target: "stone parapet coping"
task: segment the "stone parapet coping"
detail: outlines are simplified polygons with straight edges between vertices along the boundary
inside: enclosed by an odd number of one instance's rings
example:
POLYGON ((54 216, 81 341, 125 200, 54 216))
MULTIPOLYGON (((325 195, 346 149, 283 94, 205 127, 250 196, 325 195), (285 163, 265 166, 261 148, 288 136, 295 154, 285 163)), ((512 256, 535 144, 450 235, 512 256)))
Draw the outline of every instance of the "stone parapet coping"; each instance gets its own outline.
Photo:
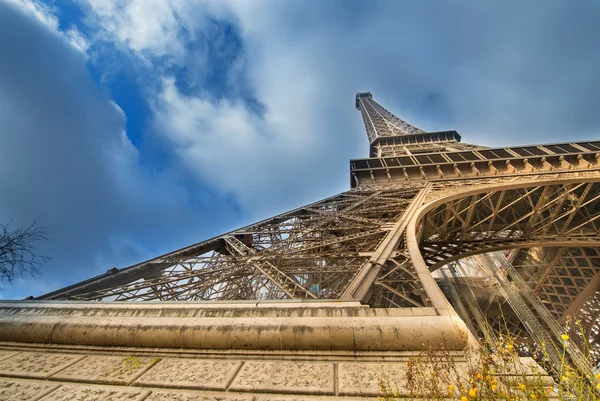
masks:
POLYGON ((312 351, 316 350, 365 351, 414 351, 429 347, 434 349, 459 350, 464 348, 467 338, 467 330, 463 322, 448 315, 439 316, 430 308, 392 309, 373 309, 357 304, 332 309, 321 307, 318 302, 307 310, 304 303, 295 309, 289 302, 285 309, 271 308, 249 308, 247 302, 240 307, 236 304, 218 305, 218 313, 209 307, 194 308, 179 304, 78 304, 49 304, 32 302, 13 305, 0 304, 0 342, 8 342, 84 346, 225 350, 312 351))
POLYGON ((242 301, 238 303, 228 302, 120 302, 61 301, 0 301, 0 319, 6 316, 15 315, 53 316, 138 317, 288 317, 364 317, 417 316, 437 316, 435 309, 431 307, 411 308, 371 308, 356 301, 342 301, 324 302, 320 301, 286 302, 242 301))

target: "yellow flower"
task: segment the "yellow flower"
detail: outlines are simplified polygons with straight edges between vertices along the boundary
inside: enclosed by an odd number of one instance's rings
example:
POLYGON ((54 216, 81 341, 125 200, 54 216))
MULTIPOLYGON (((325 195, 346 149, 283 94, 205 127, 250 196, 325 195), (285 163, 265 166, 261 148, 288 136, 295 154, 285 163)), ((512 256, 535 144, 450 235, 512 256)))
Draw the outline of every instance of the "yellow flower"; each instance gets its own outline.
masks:
POLYGON ((393 395, 394 397, 398 397, 398 392, 394 392, 393 395))
POLYGON ((600 383, 598 383, 596 387, 598 389, 600 389, 600 383))
POLYGON ((562 340, 566 342, 567 341, 569 340, 569 336, 566 334, 562 334, 561 336, 562 340))
POLYGON ((597 380, 600 380, 600 373, 597 373, 595 377, 596 377, 597 380))
POLYGON ((513 350, 513 346, 512 344, 508 344, 507 347, 508 350, 511 351, 513 350))
POLYGON ((526 389, 526 385, 522 383, 519 383, 519 388, 520 390, 524 390, 526 389))
POLYGON ((471 388, 473 389, 469 390, 469 395, 471 398, 475 398, 477 394, 477 389, 475 388, 471 388))
POLYGON ((565 376, 562 376, 561 379, 561 381, 569 381, 569 378, 565 376))
POLYGON ((476 374, 478 375, 476 376, 478 380, 483 380, 483 375, 479 373, 480 374, 476 374))
POLYGON ((493 384, 491 387, 492 391, 496 391, 497 389, 497 385, 493 384))
POLYGON ((461 399, 461 401, 469 401, 467 397, 466 396, 462 396, 461 399))
POLYGON ((532 393, 530 396, 531 399, 537 399, 537 396, 536 395, 532 393))
POLYGON ((455 387, 453 385, 449 385, 448 387, 448 391, 451 393, 454 391, 455 387))

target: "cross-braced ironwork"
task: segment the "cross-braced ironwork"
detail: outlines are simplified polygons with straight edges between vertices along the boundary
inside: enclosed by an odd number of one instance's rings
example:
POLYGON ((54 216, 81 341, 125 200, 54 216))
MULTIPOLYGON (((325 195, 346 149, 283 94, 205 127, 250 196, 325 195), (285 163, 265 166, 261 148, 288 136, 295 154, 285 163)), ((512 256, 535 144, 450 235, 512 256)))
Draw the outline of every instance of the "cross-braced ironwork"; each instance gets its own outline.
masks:
POLYGON ((391 226, 404 211, 415 193, 416 189, 396 188, 395 189, 354 191, 344 193, 209 240, 118 272, 110 272, 105 275, 46 296, 46 298, 62 298, 86 300, 225 300, 307 298, 338 298, 360 268, 369 258, 389 232, 391 226))
MULTIPOLYGON (((453 303, 473 328, 484 315, 492 324, 499 314, 498 305, 490 300, 506 298, 512 290, 497 291, 498 280, 485 275, 485 267, 463 269, 467 257, 496 251, 511 252, 509 262, 522 282, 521 294, 533 294, 552 319, 564 324, 571 315, 581 320, 580 344, 591 347, 598 354, 600 266, 600 140, 538 145, 490 148, 462 143, 457 131, 425 132, 403 121, 378 104, 368 92, 356 95, 356 107, 360 110, 370 142, 370 158, 350 161, 351 190, 125 269, 111 269, 104 275, 43 295, 38 299, 64 299, 96 301, 302 299, 357 299, 374 306, 389 307, 412 307, 433 306, 442 311, 446 302, 434 279, 439 281, 453 303), (439 274, 434 271, 456 261, 460 262, 439 274), (465 287, 474 296, 465 298, 465 287)), ((506 312, 506 318, 517 332, 523 329, 523 314, 506 312)))

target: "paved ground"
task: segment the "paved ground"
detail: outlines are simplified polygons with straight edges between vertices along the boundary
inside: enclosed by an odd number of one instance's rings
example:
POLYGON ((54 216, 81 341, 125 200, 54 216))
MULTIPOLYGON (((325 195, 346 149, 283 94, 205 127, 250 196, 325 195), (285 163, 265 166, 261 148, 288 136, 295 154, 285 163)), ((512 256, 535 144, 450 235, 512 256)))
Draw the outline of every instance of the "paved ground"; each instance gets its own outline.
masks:
POLYGON ((399 384, 403 380, 405 362, 336 362, 269 360, 249 360, 193 358, 163 358, 132 356, 89 355, 49 352, 23 352, 0 349, 0 400, 58 400, 62 401, 117 400, 157 400, 274 401, 313 400, 337 395, 351 397, 377 396, 379 392, 379 378, 383 376, 399 384))

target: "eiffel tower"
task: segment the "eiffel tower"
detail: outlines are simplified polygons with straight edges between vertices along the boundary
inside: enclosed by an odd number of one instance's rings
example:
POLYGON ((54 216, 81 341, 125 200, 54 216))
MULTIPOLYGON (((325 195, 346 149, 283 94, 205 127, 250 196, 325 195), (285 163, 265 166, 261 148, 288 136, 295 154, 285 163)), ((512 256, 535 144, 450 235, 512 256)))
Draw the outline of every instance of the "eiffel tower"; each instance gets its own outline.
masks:
MULTIPOLYGON (((485 327, 505 325, 521 340, 518 344, 523 355, 532 354, 536 344, 557 339, 571 316, 581 322, 580 330, 573 326, 568 353, 578 367, 591 373, 590 363, 582 359, 581 349, 590 349, 596 364, 600 359, 600 140, 492 148, 463 143, 457 131, 426 132, 397 117, 374 100, 371 93, 357 93, 355 103, 362 116, 369 142, 369 157, 350 161, 350 190, 279 215, 126 268, 114 268, 101 275, 29 300, 0 305, 0 344, 45 344, 62 351, 79 347, 132 347, 136 349, 199 350, 208 355, 263 355, 276 351, 279 358, 334 358, 332 352, 366 352, 399 352, 420 350, 426 341, 439 343, 443 332, 445 348, 458 350, 465 346, 465 332, 471 339, 487 336, 485 327)), ((347 382, 369 366, 367 361, 353 369, 340 362, 332 362, 335 383, 328 394, 369 394, 365 382, 359 392, 346 391, 347 382)), ((223 389, 246 390, 239 383, 249 361, 223 389)), ((294 376, 311 373, 292 369, 294 376)), ((267 392, 289 392, 268 387, 267 392)))

